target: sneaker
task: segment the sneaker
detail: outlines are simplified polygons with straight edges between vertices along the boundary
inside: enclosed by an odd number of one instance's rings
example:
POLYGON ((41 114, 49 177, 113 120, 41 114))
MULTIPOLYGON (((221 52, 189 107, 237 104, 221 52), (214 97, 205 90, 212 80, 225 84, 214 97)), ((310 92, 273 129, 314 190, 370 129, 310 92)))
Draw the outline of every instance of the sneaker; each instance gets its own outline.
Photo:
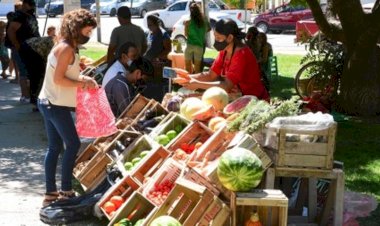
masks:
POLYGON ((20 98, 20 102, 23 103, 30 103, 30 98, 28 98, 24 96, 23 96, 20 98))

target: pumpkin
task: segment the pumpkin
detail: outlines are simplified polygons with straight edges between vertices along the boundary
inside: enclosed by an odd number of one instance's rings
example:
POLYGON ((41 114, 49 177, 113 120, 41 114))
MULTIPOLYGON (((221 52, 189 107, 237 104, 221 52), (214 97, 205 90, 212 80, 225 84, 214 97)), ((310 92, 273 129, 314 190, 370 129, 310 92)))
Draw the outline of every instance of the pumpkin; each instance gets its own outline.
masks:
POLYGON ((258 213, 256 211, 255 213, 251 213, 253 214, 249 217, 251 218, 249 219, 245 222, 245 226, 262 226, 261 222, 260 222, 258 213))

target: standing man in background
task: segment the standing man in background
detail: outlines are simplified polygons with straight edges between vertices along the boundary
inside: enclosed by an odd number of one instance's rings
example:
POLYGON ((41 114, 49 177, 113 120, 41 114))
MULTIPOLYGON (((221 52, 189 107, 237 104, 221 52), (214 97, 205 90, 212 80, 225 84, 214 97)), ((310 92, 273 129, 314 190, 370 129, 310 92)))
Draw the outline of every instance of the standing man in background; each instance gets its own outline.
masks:
POLYGON ((145 52, 147 48, 147 42, 145 34, 142 28, 136 25, 131 23, 131 14, 130 10, 127 6, 123 6, 118 9, 117 14, 118 19, 121 26, 114 28, 111 34, 110 41, 107 53, 107 61, 108 65, 111 65, 115 59, 115 54, 118 50, 124 43, 129 42, 134 43, 137 47, 139 51, 139 55, 142 56, 145 52))
POLYGON ((30 102, 30 91, 28 79, 28 74, 27 70, 23 61, 30 60, 34 59, 23 59, 20 57, 19 52, 21 45, 27 40, 34 37, 40 37, 38 26, 38 22, 35 16, 35 12, 36 4, 34 0, 23 0, 22 6, 21 10, 16 11, 15 15, 10 24, 7 30, 7 34, 9 39, 12 44, 13 51, 12 51, 15 62, 19 70, 20 76, 21 97, 20 100, 22 102, 30 102))

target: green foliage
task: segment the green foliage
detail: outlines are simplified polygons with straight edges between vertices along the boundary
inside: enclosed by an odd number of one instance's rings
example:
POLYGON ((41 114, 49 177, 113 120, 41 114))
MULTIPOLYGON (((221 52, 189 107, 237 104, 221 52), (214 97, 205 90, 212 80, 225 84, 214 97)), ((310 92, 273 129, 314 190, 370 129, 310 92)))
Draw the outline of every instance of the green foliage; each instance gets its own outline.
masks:
POLYGON ((236 8, 240 8, 241 6, 241 0, 226 0, 226 2, 227 4, 236 8))
POLYGON ((290 3, 292 5, 302 5, 306 7, 308 6, 308 5, 306 1, 307 0, 291 0, 290 3))

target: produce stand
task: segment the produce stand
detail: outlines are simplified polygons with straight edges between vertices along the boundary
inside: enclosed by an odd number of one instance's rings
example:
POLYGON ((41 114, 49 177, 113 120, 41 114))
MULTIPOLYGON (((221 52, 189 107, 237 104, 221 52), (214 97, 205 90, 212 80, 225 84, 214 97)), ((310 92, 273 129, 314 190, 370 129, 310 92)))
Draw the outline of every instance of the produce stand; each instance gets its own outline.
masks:
POLYGON ((336 128, 336 122, 312 121, 298 119, 298 104, 292 100, 275 103, 271 105, 257 100, 251 100, 233 117, 234 112, 223 113, 215 111, 213 117, 204 117, 201 121, 192 119, 190 112, 199 115, 202 110, 192 106, 188 109, 177 109, 178 112, 169 111, 168 106, 174 97, 182 101, 195 96, 203 101, 202 94, 186 95, 179 96, 175 93, 168 93, 162 104, 138 94, 117 120, 118 132, 107 137, 99 137, 78 156, 74 170, 74 175, 86 190, 91 190, 105 178, 107 169, 119 170, 121 174, 114 185, 105 193, 96 206, 110 222, 110 226, 126 220, 133 225, 138 222, 142 225, 148 225, 161 216, 172 216, 183 225, 190 226, 203 225, 226 226, 245 225, 254 210, 263 225, 298 225, 294 220, 300 222, 301 216, 287 216, 291 213, 290 204, 291 196, 282 188, 278 178, 289 177, 308 178, 308 191, 300 189, 299 193, 308 198, 308 215, 305 222, 312 224, 319 218, 318 224, 325 225, 333 208, 334 225, 342 225, 344 178, 343 170, 334 167, 334 159, 336 128), (242 192, 230 189, 220 180, 219 164, 225 153, 232 153, 241 149, 246 150, 260 162, 260 168, 263 176, 259 178, 259 185, 242 192), (325 205, 322 214, 318 215, 316 186, 317 178, 331 180, 325 205), (222 118, 219 126, 211 125, 211 120, 218 117, 222 118), (149 126, 141 126, 151 119, 160 119, 154 123, 148 122, 149 126), (297 126, 285 124, 296 122, 297 126))

